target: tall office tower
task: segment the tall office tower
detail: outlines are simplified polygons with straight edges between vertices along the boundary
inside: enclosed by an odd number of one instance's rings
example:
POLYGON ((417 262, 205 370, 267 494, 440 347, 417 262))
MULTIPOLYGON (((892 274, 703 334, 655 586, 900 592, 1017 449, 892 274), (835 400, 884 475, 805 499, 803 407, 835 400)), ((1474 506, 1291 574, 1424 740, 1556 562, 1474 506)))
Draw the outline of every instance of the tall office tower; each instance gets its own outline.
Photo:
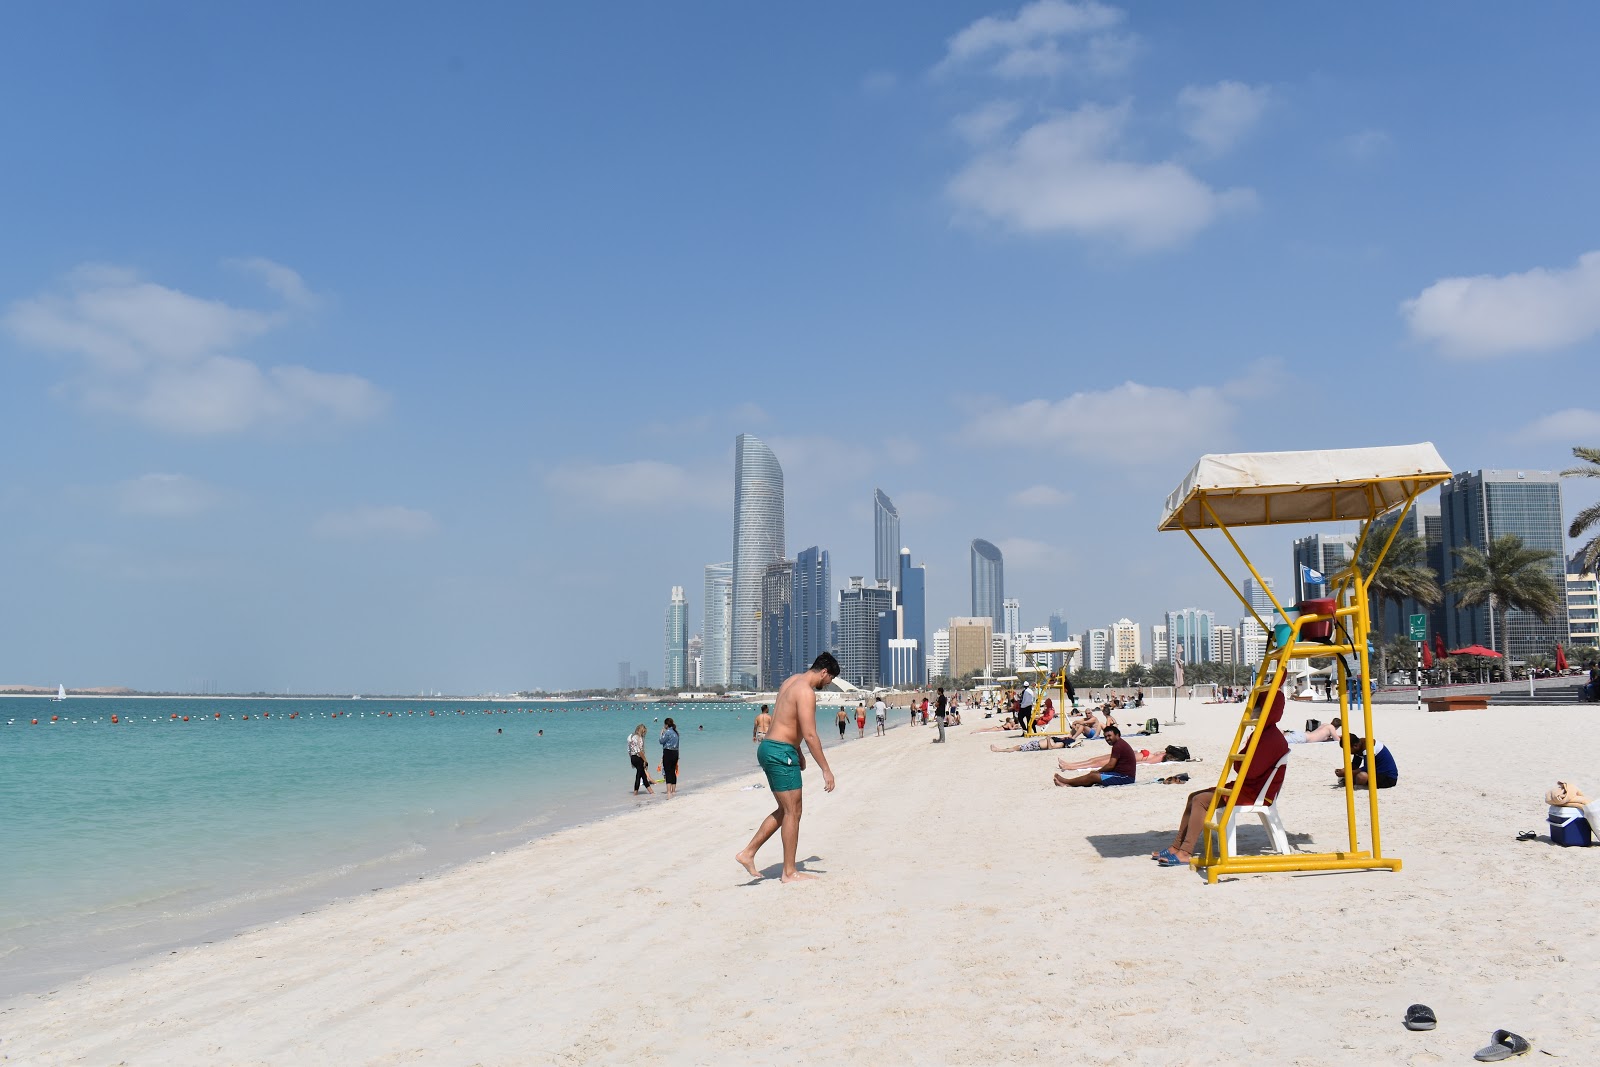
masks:
MULTIPOLYGON (((1526 548, 1548 550, 1555 554, 1545 565, 1559 591, 1565 581, 1564 538, 1560 479, 1556 473, 1541 471, 1481 470, 1455 474, 1440 490, 1443 548, 1443 583, 1449 583, 1458 567, 1455 550, 1470 545, 1486 552, 1491 541, 1508 534, 1518 535, 1526 548)), ((1552 656, 1554 644, 1567 638, 1565 615, 1547 623, 1528 613, 1512 610, 1504 621, 1509 634, 1499 634, 1500 619, 1491 620, 1487 606, 1461 608, 1454 593, 1445 593, 1445 634, 1451 648, 1474 643, 1488 646, 1492 636, 1499 641, 1493 647, 1506 651, 1514 661, 1533 655, 1552 656)))
POLYGON ((1021 632, 1020 617, 1020 604, 1018 600, 1013 598, 1007 598, 1002 601, 1002 607, 1004 619, 1004 633, 1015 634, 1021 632))
POLYGON ((699 689, 702 685, 703 638, 697 634, 690 638, 687 647, 686 683, 690 688, 699 689))
POLYGON ((1084 652, 1088 669, 1093 670, 1109 670, 1110 632, 1107 628, 1092 628, 1087 632, 1084 652))
POLYGON ((1131 620, 1123 617, 1110 627, 1111 635, 1113 664, 1111 670, 1121 673, 1142 662, 1142 655, 1139 626, 1131 620))
POLYGON ((899 582, 900 551, 901 547, 899 514, 889 497, 880 489, 874 491, 874 548, 875 580, 887 580, 893 585, 899 582))
MULTIPOLYGON (((1066 641, 1070 632, 1066 621, 1064 609, 1057 608, 1048 615, 1048 626, 1052 640, 1059 642, 1066 641)), ((1051 657, 1051 669, 1058 669, 1063 666, 1061 654, 1056 654, 1051 657)))
POLYGON ((1085 659, 1084 644, 1086 635, 1079 633, 1068 635, 1068 642, 1079 646, 1079 651, 1072 653, 1068 665, 1068 673, 1075 673, 1085 668, 1085 659))
MULTIPOLYGON (((1407 513, 1401 524, 1400 535, 1423 540, 1425 551, 1424 561, 1437 577, 1443 573, 1442 515, 1439 501, 1417 501, 1407 513)), ((1422 605, 1408 596, 1397 604, 1387 601, 1373 605, 1374 626, 1378 626, 1380 610, 1383 633, 1391 636, 1408 633, 1410 615, 1421 614, 1428 616, 1428 635, 1444 635, 1445 615, 1442 600, 1431 607, 1422 605)), ((1386 538, 1396 520, 1394 512, 1375 522, 1373 536, 1386 538)))
POLYGON ((948 678, 961 679, 974 672, 981 674, 988 669, 994 623, 992 617, 986 616, 953 617, 948 626, 949 655, 948 678))
POLYGON ((629 661, 620 661, 618 664, 618 689, 632 689, 635 683, 635 678, 629 661))
POLYGON ((649 688, 649 673, 647 669, 641 668, 636 674, 634 679, 637 688, 642 690, 649 688))
POLYGON ((1010 635, 1002 633, 991 633, 991 644, 989 665, 990 673, 999 676, 1010 676, 1014 665, 1011 659, 1012 651, 1010 635))
POLYGON ((1231 626, 1213 626, 1213 647, 1216 651, 1216 662, 1223 664, 1235 664, 1239 663, 1237 643, 1237 635, 1231 626))
POLYGON ((1053 654, 1027 653, 1029 647, 1048 643, 1053 639, 1049 627, 1037 627, 1030 630, 1012 635, 1014 655, 1014 663, 1019 667, 1031 667, 1054 671, 1059 656, 1053 654))
POLYGON ((792 674, 809 669, 818 655, 834 647, 833 624, 833 590, 831 586, 831 565, 828 551, 813 546, 797 553, 793 569, 791 611, 793 618, 790 626, 792 654, 787 671, 792 674))
POLYGON ((732 562, 707 565, 705 569, 705 586, 703 606, 703 632, 702 685, 709 687, 718 686, 727 687, 730 683, 730 670, 732 591, 732 562))
POLYGON ((794 561, 783 559, 769 564, 763 573, 761 612, 761 673, 760 684, 763 689, 776 689, 789 674, 789 665, 794 657, 792 598, 794 571, 794 561))
MULTIPOLYGON (((1266 648, 1266 632, 1254 617, 1246 616, 1241 621, 1238 628, 1239 636, 1239 662, 1245 665, 1254 666, 1259 665, 1265 654, 1266 648)), ((1269 618, 1263 614, 1262 619, 1269 618)))
POLYGON ((976 539, 971 542, 971 605, 972 617, 983 616, 990 618, 994 629, 999 630, 1004 626, 1003 602, 1004 598, 1003 557, 999 549, 987 540, 976 539))
POLYGON ((1567 611, 1568 639, 1572 646, 1600 647, 1600 582, 1595 574, 1582 570, 1582 550, 1569 557, 1566 568, 1565 587, 1567 611))
POLYGON ((919 685, 913 677, 918 668, 921 657, 921 651, 914 639, 888 639, 885 643, 886 649, 882 657, 886 673, 885 684, 895 687, 910 688, 919 685))
POLYGON ((685 685, 687 674, 688 642, 687 635, 687 604, 683 588, 674 585, 671 589, 669 605, 667 609, 665 631, 664 686, 668 688, 681 688, 685 685))
POLYGON ((1276 592, 1274 580, 1270 578, 1265 579, 1264 585, 1251 577, 1243 580, 1242 589, 1245 598, 1264 621, 1271 625, 1274 611, 1272 595, 1276 592))
POLYGON ((1163 624, 1155 624, 1151 626, 1152 636, 1152 644, 1151 655, 1153 664, 1167 663, 1171 662, 1167 627, 1163 624))
POLYGON ((900 600, 902 632, 897 637, 917 641, 917 661, 914 672, 906 684, 921 685, 927 681, 926 665, 923 661, 928 647, 926 627, 926 566, 912 566, 910 548, 901 548, 898 557, 898 587, 900 600))
POLYGON ((1175 650, 1181 648, 1185 665, 1216 661, 1213 639, 1213 632, 1216 624, 1214 612, 1195 608, 1177 610, 1166 613, 1169 659, 1175 657, 1175 650))
POLYGON ((927 657, 926 670, 930 678, 949 678, 950 646, 950 632, 948 628, 942 628, 934 631, 932 638, 932 647, 927 657))
POLYGON ((839 642, 835 652, 841 668, 841 677, 857 687, 870 688, 880 684, 879 644, 880 615, 890 615, 889 625, 893 625, 894 591, 886 580, 868 587, 860 575, 849 578, 849 587, 839 592, 839 642))
MULTIPOLYGON (((1294 586, 1296 603, 1306 599, 1304 567, 1309 567, 1321 573, 1331 586, 1332 579, 1340 571, 1346 568, 1353 556, 1358 537, 1355 533, 1341 534, 1312 534, 1295 540, 1293 544, 1294 568, 1294 586)), ((1286 609, 1292 605, 1285 604, 1286 609)))
POLYGON ((761 601, 763 574, 768 565, 785 557, 785 507, 783 471, 772 451, 752 434, 741 434, 736 438, 734 513, 734 544, 730 660, 730 685, 746 689, 759 685, 761 666, 761 601))

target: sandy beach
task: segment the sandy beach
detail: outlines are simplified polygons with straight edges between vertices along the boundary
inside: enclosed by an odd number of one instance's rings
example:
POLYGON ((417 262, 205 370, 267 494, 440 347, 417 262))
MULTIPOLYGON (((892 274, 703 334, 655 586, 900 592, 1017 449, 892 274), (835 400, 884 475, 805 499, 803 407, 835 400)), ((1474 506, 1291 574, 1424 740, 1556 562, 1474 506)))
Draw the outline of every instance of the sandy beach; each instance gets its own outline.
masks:
MULTIPOLYGON (((732 859, 772 802, 755 775, 665 800, 407 885, 383 887, 285 921, 0 1004, 0 1061, 48 1064, 460 1064, 825 1061, 855 1063, 1463 1063, 1501 1027, 1574 1064, 1600 1059, 1593 991, 1600 986, 1600 851, 1548 845, 1543 794, 1559 777, 1600 793, 1600 712, 1579 706, 1439 714, 1379 706, 1378 734, 1396 753, 1402 784, 1383 794, 1385 853, 1404 860, 1402 872, 1252 875, 1209 886, 1188 868, 1160 869, 1147 856, 1169 842, 1187 789, 1213 780, 1238 708, 1179 701, 1177 725, 1134 747, 1177 742, 1204 756, 1189 787, 1154 784, 1087 790, 1053 788, 1049 753, 992 754, 975 718, 936 747, 933 729, 902 729, 837 749, 833 795, 809 772, 800 856, 817 881, 781 886, 776 838, 757 858, 769 878, 752 883, 732 859), (1430 1004, 1440 1020, 1434 1032, 1408 1033, 1399 1020, 1411 1002, 1430 1004)), ((1331 785, 1336 745, 1295 745, 1281 811, 1295 845, 1315 851, 1343 843, 1343 795, 1331 785)), ((1292 705, 1285 724, 1330 717, 1328 705, 1292 705)), ((1263 849, 1267 838, 1253 823, 1240 833, 1241 852, 1263 849)))

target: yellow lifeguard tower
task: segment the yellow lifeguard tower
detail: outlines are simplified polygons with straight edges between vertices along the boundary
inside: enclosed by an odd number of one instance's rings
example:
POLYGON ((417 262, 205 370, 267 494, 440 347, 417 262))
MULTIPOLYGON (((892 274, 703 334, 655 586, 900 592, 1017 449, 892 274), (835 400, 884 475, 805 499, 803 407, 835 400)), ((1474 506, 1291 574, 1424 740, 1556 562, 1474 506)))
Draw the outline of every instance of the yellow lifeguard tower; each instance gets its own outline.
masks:
POLYGON ((1055 717, 1045 730, 1035 730, 1030 727, 1024 736, 1037 736, 1041 734, 1064 734, 1068 732, 1067 715, 1069 701, 1067 696, 1066 679, 1072 656, 1080 651, 1080 645, 1065 642, 1043 642, 1024 646, 1023 655, 1031 660, 1037 656, 1059 654, 1063 656, 1062 667, 1052 673, 1048 668, 1031 664, 1018 669, 1019 674, 1027 674, 1041 680, 1038 695, 1040 702, 1035 704, 1035 718, 1046 694, 1054 690, 1059 692, 1060 698, 1055 704, 1055 717))
POLYGON ((1350 723, 1350 671, 1346 656, 1357 657, 1367 767, 1372 768, 1374 747, 1368 645, 1370 623, 1368 587, 1400 528, 1399 520, 1422 493, 1450 479, 1452 473, 1431 443, 1413 445, 1301 452, 1204 455, 1165 503, 1158 530, 1183 530, 1273 640, 1261 664, 1219 778, 1217 794, 1207 812, 1201 847, 1190 863, 1213 883, 1223 874, 1350 869, 1401 869, 1401 860, 1382 854, 1377 788, 1368 789, 1370 848, 1363 848, 1359 837, 1348 728, 1341 738, 1349 848, 1344 851, 1240 857, 1229 854, 1226 829, 1239 803, 1243 775, 1227 789, 1229 777, 1253 758, 1260 735, 1254 728, 1284 683, 1292 660, 1333 656, 1338 666, 1339 706, 1344 723, 1350 723), (1296 617, 1279 602, 1230 532, 1233 528, 1343 521, 1360 522, 1359 538, 1348 569, 1328 577, 1328 597, 1296 617), (1195 534, 1208 529, 1220 530, 1282 618, 1293 621, 1275 626, 1261 617, 1195 534), (1359 561, 1368 539, 1376 536, 1374 521, 1399 509, 1369 572, 1360 571, 1359 561))

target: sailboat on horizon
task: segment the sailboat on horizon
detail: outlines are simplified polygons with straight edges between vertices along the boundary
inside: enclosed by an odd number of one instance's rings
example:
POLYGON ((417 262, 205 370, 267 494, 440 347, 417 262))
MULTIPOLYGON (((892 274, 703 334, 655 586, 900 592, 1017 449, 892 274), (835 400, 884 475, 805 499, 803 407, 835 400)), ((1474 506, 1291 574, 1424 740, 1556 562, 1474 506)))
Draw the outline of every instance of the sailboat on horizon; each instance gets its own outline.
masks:
POLYGON ((58 684, 58 692, 56 696, 52 698, 53 702, 65 701, 67 698, 67 694, 63 684, 58 684))

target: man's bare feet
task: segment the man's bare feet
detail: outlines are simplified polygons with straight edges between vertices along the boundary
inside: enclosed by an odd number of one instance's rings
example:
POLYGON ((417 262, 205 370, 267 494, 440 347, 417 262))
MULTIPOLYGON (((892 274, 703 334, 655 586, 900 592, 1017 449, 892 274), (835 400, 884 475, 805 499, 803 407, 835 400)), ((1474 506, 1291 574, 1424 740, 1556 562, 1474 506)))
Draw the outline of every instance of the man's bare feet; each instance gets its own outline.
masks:
POLYGON ((741 852, 735 856, 737 862, 754 878, 762 878, 760 871, 754 866, 753 859, 753 855, 741 852))
POLYGON ((815 880, 818 876, 796 870, 793 874, 784 874, 781 878, 781 882, 788 883, 798 881, 815 880))
POLYGON ((1058 773, 1053 776, 1054 785, 1058 786, 1069 786, 1071 780, 1059 773, 1058 773))

